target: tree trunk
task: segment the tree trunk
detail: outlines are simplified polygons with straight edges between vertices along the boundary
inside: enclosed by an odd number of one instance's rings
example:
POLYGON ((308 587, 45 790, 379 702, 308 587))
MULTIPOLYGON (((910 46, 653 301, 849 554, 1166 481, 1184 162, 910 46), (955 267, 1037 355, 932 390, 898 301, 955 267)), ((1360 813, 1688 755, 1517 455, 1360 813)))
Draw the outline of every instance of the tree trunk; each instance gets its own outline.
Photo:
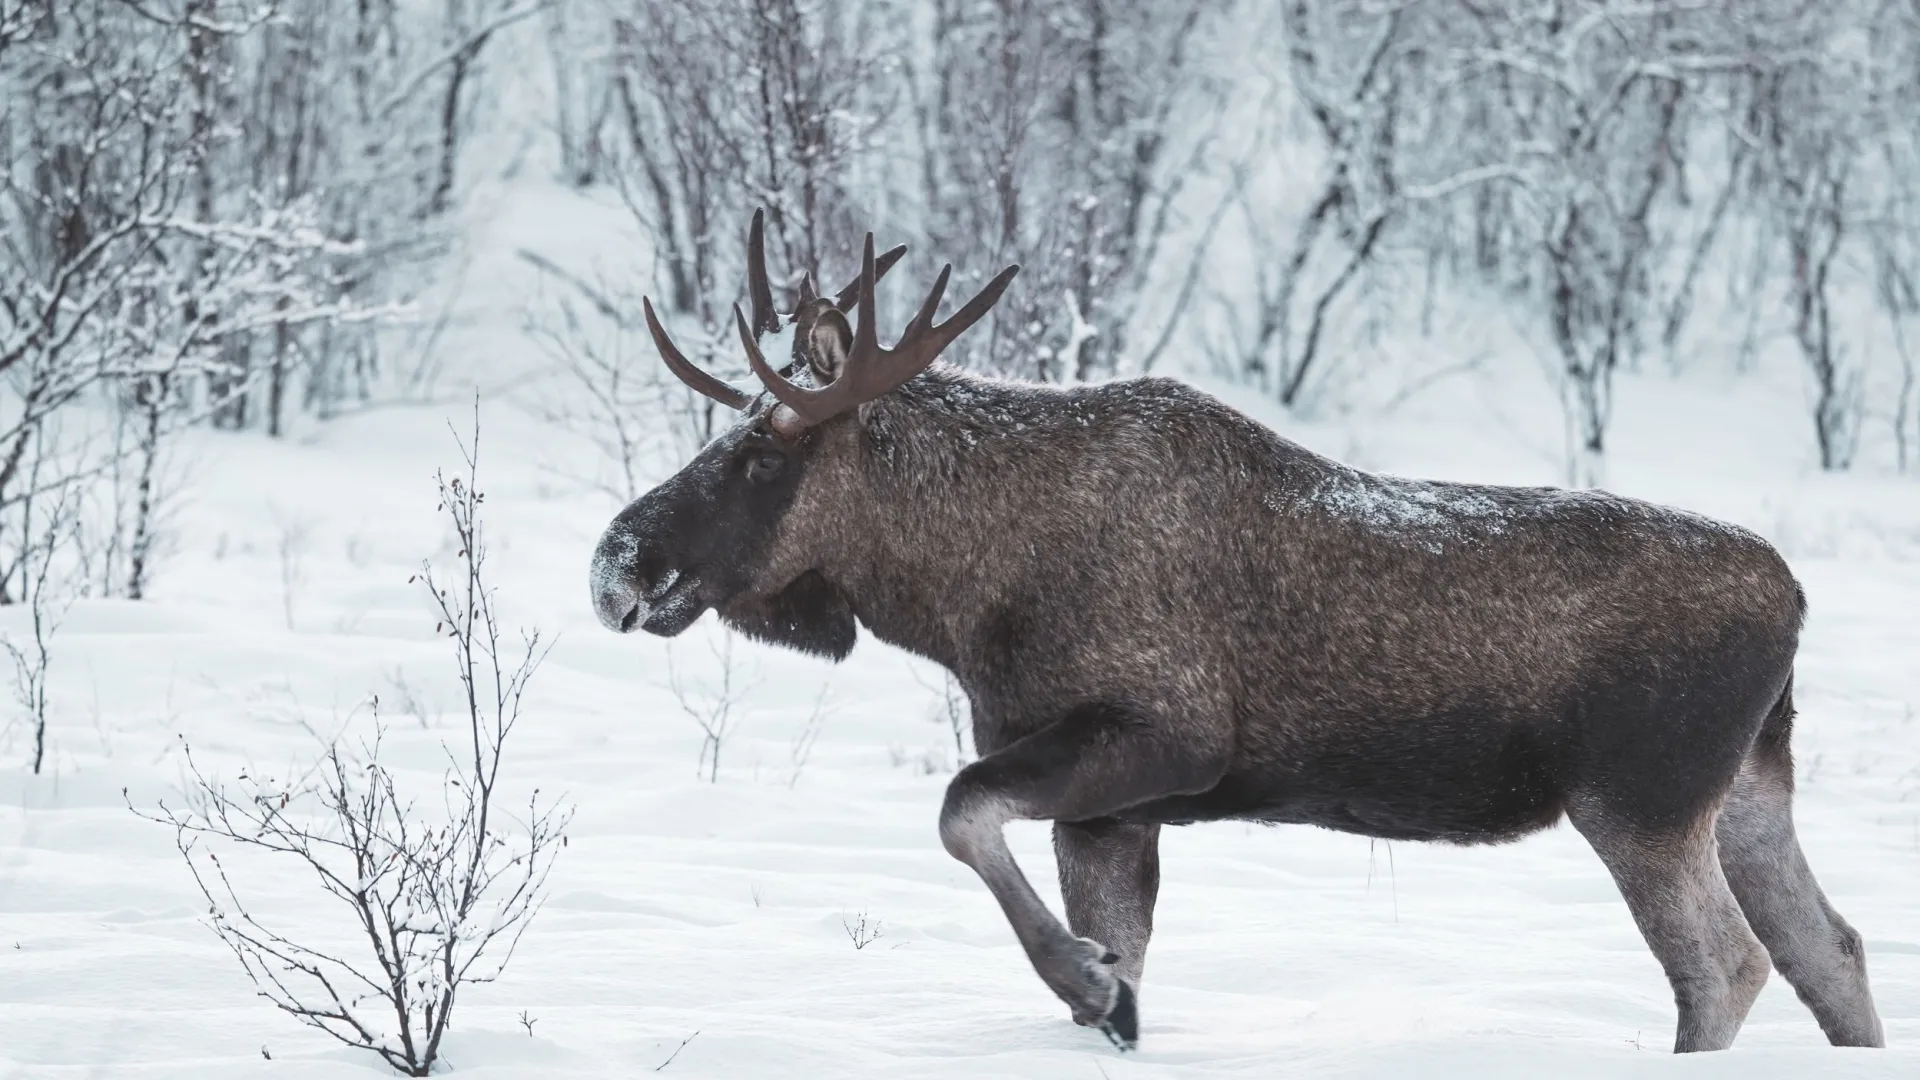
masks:
POLYGON ((133 530, 128 549, 129 561, 126 596, 134 601, 144 599, 155 539, 156 477, 160 447, 161 423, 170 391, 168 375, 154 376, 147 384, 148 396, 144 403, 145 421, 137 450, 140 470, 136 485, 133 530))

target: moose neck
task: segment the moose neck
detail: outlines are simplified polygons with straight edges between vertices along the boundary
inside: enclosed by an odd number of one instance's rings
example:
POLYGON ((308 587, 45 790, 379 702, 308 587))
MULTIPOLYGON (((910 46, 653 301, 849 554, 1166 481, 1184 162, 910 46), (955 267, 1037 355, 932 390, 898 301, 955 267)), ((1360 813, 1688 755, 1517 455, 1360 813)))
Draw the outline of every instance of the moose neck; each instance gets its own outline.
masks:
POLYGON ((1071 472, 1063 458, 1071 451, 1057 429, 1071 415, 1061 407, 1068 391, 978 379, 938 366, 871 409, 850 441, 856 481, 848 486, 839 517, 844 526, 835 546, 841 554, 827 571, 869 631, 881 640, 936 661, 966 679, 982 657, 982 642, 1005 611, 1027 599, 1043 539, 1061 540, 1071 531, 1059 486, 1071 472))

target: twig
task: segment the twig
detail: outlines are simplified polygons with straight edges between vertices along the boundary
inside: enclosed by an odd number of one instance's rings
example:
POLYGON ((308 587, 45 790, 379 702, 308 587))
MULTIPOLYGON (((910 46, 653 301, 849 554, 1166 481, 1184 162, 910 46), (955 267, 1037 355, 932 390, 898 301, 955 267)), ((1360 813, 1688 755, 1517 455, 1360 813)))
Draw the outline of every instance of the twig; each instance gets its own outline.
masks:
POLYGON ((863 910, 858 915, 855 921, 850 923, 843 914, 843 928, 858 952, 882 937, 882 923, 875 919, 870 925, 867 912, 863 910))
POLYGON ((597 311, 623 329, 630 329, 637 325, 631 314, 621 309, 603 292, 579 276, 545 257, 526 248, 516 249, 516 255, 524 261, 570 285, 580 293, 597 311))
POLYGON ((493 33, 507 26, 537 14, 553 5, 556 0, 536 0, 530 3, 503 11, 470 32, 431 61, 416 71, 372 110, 374 115, 384 120, 390 113, 408 100, 435 72, 483 46, 493 33))
POLYGON ((696 1030, 682 1041, 669 1056, 651 1071, 658 1072, 662 1071, 676 1059, 678 1055, 700 1032, 696 1030))

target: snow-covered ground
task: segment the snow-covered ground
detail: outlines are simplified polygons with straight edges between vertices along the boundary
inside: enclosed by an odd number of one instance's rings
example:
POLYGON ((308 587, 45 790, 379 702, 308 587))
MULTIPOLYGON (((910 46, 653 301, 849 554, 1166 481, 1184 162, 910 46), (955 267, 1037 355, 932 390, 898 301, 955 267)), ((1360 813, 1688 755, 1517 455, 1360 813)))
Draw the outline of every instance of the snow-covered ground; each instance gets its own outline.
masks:
MULTIPOLYGON (((1815 873, 1863 936, 1891 1050, 1834 1051, 1781 979, 1770 981, 1732 1052, 1674 1059, 1669 988, 1596 857, 1566 826, 1500 849, 1391 845, 1316 830, 1228 824, 1169 830, 1138 1052, 1122 1056, 1076 1025, 1032 973, 986 889, 942 851, 933 826, 955 751, 936 713, 938 672, 868 640, 840 667, 741 643, 735 673, 752 684, 713 784, 695 776, 702 737, 668 686, 668 662, 692 695, 720 680, 712 620, 676 642, 610 636, 593 622, 584 582, 590 547, 616 506, 558 484, 551 466, 580 450, 513 405, 504 373, 536 363, 517 316, 529 272, 509 253, 597 219, 536 191, 492 207, 477 242, 449 367, 487 382, 481 472, 504 612, 560 636, 508 752, 512 784, 563 792, 578 809, 541 913, 503 978, 464 997, 445 1054, 453 1071, 499 1077, 628 1076, 660 1069, 663 1076, 1401 1077, 1920 1076, 1920 484, 1908 477, 1818 475, 1792 377, 1624 375, 1611 486, 1744 522, 1780 543, 1808 588, 1812 611, 1798 675, 1798 821, 1815 873), (795 751, 824 690, 822 735, 804 761, 795 751), (864 918, 879 936, 857 949, 847 927, 864 918)), ((167 831, 131 814, 178 789, 183 738, 210 772, 301 770, 333 734, 366 722, 356 704, 379 692, 403 779, 428 783, 440 740, 456 737, 451 661, 408 577, 423 557, 450 558, 433 497, 433 469, 458 464, 448 422, 464 429, 467 404, 383 409, 331 422, 290 441, 203 433, 187 446, 191 482, 154 601, 81 603, 55 638, 50 772, 0 771, 0 1077, 357 1077, 386 1071, 269 1008, 201 920, 202 904, 167 831)), ((1541 484, 1560 478, 1557 410, 1533 360, 1507 355, 1387 408, 1361 385, 1311 423, 1201 380, 1308 445, 1369 467, 1424 476, 1541 484)), ((331 932, 342 913, 292 868, 249 878, 255 914, 292 932, 331 932)), ((1052 894, 1052 858, 1043 825, 1011 831, 1027 873, 1052 894)), ((16 725, 0 752, 17 762, 23 743, 16 725)))

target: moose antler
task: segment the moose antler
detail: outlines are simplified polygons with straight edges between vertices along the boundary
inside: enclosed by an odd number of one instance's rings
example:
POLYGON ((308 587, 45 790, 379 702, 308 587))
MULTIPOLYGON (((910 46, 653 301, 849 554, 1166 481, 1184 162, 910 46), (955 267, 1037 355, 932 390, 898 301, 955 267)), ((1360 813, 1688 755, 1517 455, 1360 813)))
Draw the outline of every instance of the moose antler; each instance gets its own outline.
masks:
MULTIPOLYGON (((647 324, 657 349, 671 371, 691 389, 735 411, 744 410, 754 397, 697 368, 677 349, 658 320, 648 297, 643 296, 643 308, 647 324)), ((780 330, 783 319, 775 309, 764 257, 764 208, 757 208, 750 224, 747 256, 748 290, 753 313, 752 339, 780 330)), ((842 313, 849 311, 864 292, 870 293, 876 281, 906 254, 906 245, 898 245, 881 256, 871 274, 865 265, 861 274, 835 295, 834 304, 842 313)), ((803 276, 794 310, 786 319, 790 323, 801 309, 816 298, 810 274, 803 276)))
POLYGON ((1020 268, 1016 263, 1005 268, 950 318, 936 325, 932 321, 950 277, 951 264, 944 265, 927 297, 892 349, 877 345, 874 287, 878 276, 872 234, 865 236, 861 276, 858 285, 858 316, 852 346, 839 377, 822 389, 806 389, 791 382, 769 367, 743 312, 735 305, 736 324, 752 368, 763 384, 797 419, 796 424, 775 424, 793 435, 899 388, 928 367, 944 348, 991 309, 1020 268))
POLYGON ((754 397, 730 385, 692 364, 676 347, 660 323, 651 305, 650 298, 643 296, 643 310, 646 322, 657 349, 670 370, 684 383, 697 392, 735 411, 744 410, 754 397))
MULTIPOLYGON (((775 309, 764 253, 764 208, 755 211, 749 230, 747 260, 750 302, 752 310, 752 327, 756 338, 780 330, 782 318, 775 309)), ((850 312, 861 294, 864 276, 857 276, 835 295, 834 304, 843 313, 850 312)), ((875 281, 884 276, 907 252, 906 245, 899 245, 879 256, 876 266, 875 281)), ((816 297, 810 272, 802 277, 793 311, 797 312, 816 297)))

